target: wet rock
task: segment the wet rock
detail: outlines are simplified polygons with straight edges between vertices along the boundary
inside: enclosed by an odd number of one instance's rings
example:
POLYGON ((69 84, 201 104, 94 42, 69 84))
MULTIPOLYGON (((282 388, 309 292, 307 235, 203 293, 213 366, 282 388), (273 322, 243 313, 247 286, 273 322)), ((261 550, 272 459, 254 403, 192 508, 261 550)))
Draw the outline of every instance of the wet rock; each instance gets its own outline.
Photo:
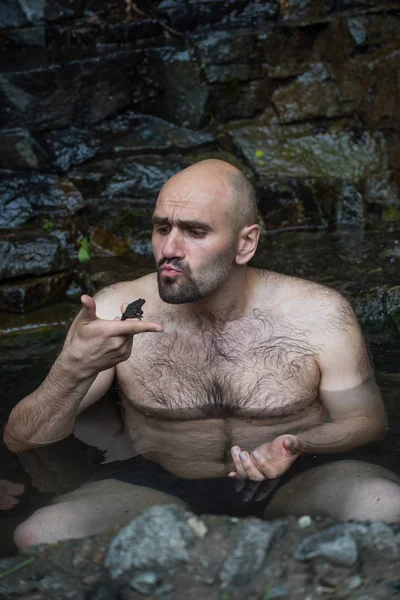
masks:
POLYGON ((118 210, 118 198, 122 197, 129 198, 133 200, 146 199, 153 205, 160 189, 171 176, 191 164, 183 158, 173 155, 164 157, 153 155, 93 161, 69 173, 69 177, 82 191, 86 197, 95 196, 101 196, 103 206, 108 202, 116 205, 118 210))
MULTIPOLYGON (((357 131, 323 128, 321 132, 314 132, 310 126, 304 125, 283 127, 275 126, 251 126, 232 128, 231 134, 237 146, 258 176, 261 189, 277 179, 290 179, 302 180, 310 178, 322 179, 336 179, 353 185, 357 191, 362 190, 364 203, 381 204, 395 207, 399 205, 399 200, 395 189, 390 180, 385 140, 380 133, 370 134, 362 130, 357 131)), ((353 220, 360 221, 360 198, 356 194, 353 220)), ((351 186, 342 190, 345 204, 347 193, 351 191, 351 186)), ((343 216, 343 206, 343 202, 341 212, 343 216)))
POLYGON ((378 559, 380 555, 384 554, 385 558, 389 561, 396 560, 400 555, 400 538, 396 535, 391 526, 383 522, 375 522, 370 524, 368 530, 362 538, 362 544, 364 552, 364 558, 373 561, 378 559))
POLYGON ((111 232, 101 228, 102 227, 95 227, 92 232, 90 238, 91 247, 98 252, 115 256, 120 256, 129 253, 129 248, 125 241, 115 235, 111 232))
POLYGON ((156 109, 158 115, 178 125, 198 129, 204 124, 205 114, 205 108, 209 93, 209 87, 203 82, 201 74, 201 66, 194 49, 189 47, 185 49, 164 48, 157 50, 151 50, 150 59, 162 79, 161 85, 164 92, 156 109))
POLYGON ((45 17, 47 21, 57 21, 59 20, 75 18, 83 15, 85 2, 82 0, 46 0, 45 5, 45 17))
POLYGON ((44 26, 39 26, 37 27, 33 27, 18 29, 7 31, 6 35, 8 43, 13 46, 22 47, 46 47, 46 32, 44 26))
POLYGON ((201 62, 201 66, 206 78, 209 83, 225 83, 234 80, 241 80, 246 81, 252 79, 261 77, 263 73, 262 64, 256 60, 256 37, 251 31, 247 30, 239 31, 233 37, 231 32, 225 31, 214 32, 209 35, 198 36, 194 43, 201 62))
POLYGON ((22 173, 18 175, 9 171, 1 171, 0 176, 0 204, 1 210, 0 227, 17 227, 29 222, 34 218, 65 218, 74 214, 83 207, 84 203, 82 195, 68 178, 48 175, 22 173))
POLYGON ((320 117, 332 117, 342 115, 346 113, 345 109, 341 106, 338 89, 327 66, 321 63, 314 63, 308 70, 300 75, 292 82, 275 90, 272 96, 272 100, 277 109, 281 123, 287 123, 320 117))
POLYGON ((102 147, 101 141, 96 138, 93 133, 88 130, 72 127, 65 130, 54 131, 45 135, 45 139, 51 151, 52 163, 62 171, 66 172, 73 166, 81 164, 94 157, 102 147))
POLYGON ((49 161, 46 150, 38 142, 29 131, 22 129, 16 129, 12 130, 6 130, 0 131, 0 169, 35 170, 45 170, 48 166, 49 161))
POLYGON ((197 132, 187 128, 178 126, 153 116, 136 114, 131 110, 114 118, 104 121, 93 129, 98 137, 110 151, 117 153, 156 153, 173 152, 206 147, 215 141, 213 134, 197 132))
POLYGON ((104 45, 129 45, 133 48, 147 47, 164 44, 163 34, 164 30, 159 22, 152 18, 142 18, 136 13, 137 19, 129 21, 126 18, 125 6, 120 3, 120 18, 114 11, 108 11, 112 14, 97 17, 89 16, 72 21, 63 22, 47 27, 47 47, 52 48, 65 48, 90 46, 94 47, 104 45))
POLYGON ((215 86, 211 89, 205 110, 205 120, 208 125, 213 125, 215 122, 220 123, 234 119, 245 118, 252 118, 266 108, 266 98, 268 98, 271 91, 271 83, 266 79, 263 78, 248 82, 244 82, 237 79, 232 79, 219 85, 215 86))
POLYGON ((367 527, 343 524, 344 525, 336 525, 323 531, 311 535, 302 540, 294 552, 294 557, 296 560, 305 561, 318 557, 326 558, 334 564, 349 567, 353 566, 358 561, 359 552, 354 533, 363 534, 367 527))
POLYGON ((362 229, 365 223, 364 212, 363 197, 359 190, 350 182, 343 182, 341 189, 341 193, 337 194, 338 201, 336 213, 337 224, 339 228, 353 227, 362 229))
POLYGON ((272 18, 276 15, 278 8, 278 0, 259 1, 235 0, 228 2, 219 1, 215 2, 204 2, 201 0, 190 0, 187 2, 171 0, 162 0, 157 7, 157 12, 166 18, 173 27, 181 31, 189 31, 198 28, 209 28, 219 21, 224 25, 228 25, 232 22, 247 25, 260 24, 272 18))
POLYGON ((259 196, 259 208, 267 231, 275 231, 286 228, 328 228, 332 223, 335 210, 335 204, 339 197, 339 187, 335 181, 322 179, 306 179, 300 180, 289 178, 279 178, 275 181, 263 183, 259 196), (338 195, 335 199, 335 191, 338 195))
POLYGON ((316 42, 314 37, 308 28, 275 28, 265 29, 257 34, 257 60, 266 68, 268 76, 274 80, 291 78, 304 73, 315 60, 313 56, 316 42))
POLYGON ((18 280, 18 282, 11 282, 0 285, 0 310, 7 310, 15 312, 26 312, 47 304, 53 303, 63 298, 68 287, 70 278, 70 273, 58 273, 30 279, 18 280))
POLYGON ((24 26, 30 24, 34 25, 42 22, 44 15, 45 0, 34 0, 28 4, 20 1, 6 0, 2 3, 2 8, 0 18, 0 28, 24 26))
POLYGON ((48 129, 69 127, 71 122, 78 127, 90 123, 95 123, 133 104, 148 110, 151 106, 151 98, 157 96, 157 84, 145 86, 139 68, 144 56, 138 51, 122 51, 111 53, 106 56, 89 58, 27 70, 0 74, 0 99, 4 108, 0 116, 0 127, 30 126, 40 129, 48 129))
POLYGON ((226 586, 242 584, 259 574, 269 549, 274 540, 278 537, 283 535, 284 529, 284 522, 276 521, 269 523, 259 521, 255 519, 248 519, 235 529, 236 546, 232 554, 226 558, 220 572, 220 580, 226 586))
POLYGON ((155 567, 170 569, 189 561, 189 550, 197 538, 195 531, 187 524, 186 519, 191 516, 183 508, 175 506, 156 506, 145 510, 142 514, 121 530, 110 544, 107 554, 105 564, 113 578, 117 578, 133 569, 151 569, 155 567))
POLYGON ((131 587, 136 590, 140 593, 144 595, 148 594, 154 591, 158 583, 158 577, 156 573, 152 571, 145 571, 138 574, 129 582, 131 587))
POLYGON ((94 257, 87 263, 83 263, 75 269, 72 276, 77 289, 76 295, 78 296, 83 293, 87 293, 91 296, 104 287, 120 281, 125 281, 129 278, 134 279, 155 271, 154 261, 149 258, 149 253, 146 257, 141 257, 140 261, 131 256, 105 257, 94 257))
POLYGON ((27 276, 41 275, 58 272, 68 268, 70 264, 68 256, 55 236, 42 236, 31 234, 20 233, 18 234, 10 234, 0 240, 0 281, 27 276))
POLYGON ((29 222, 34 218, 65 218, 74 214, 84 206, 84 201, 82 195, 70 180, 52 175, 33 174, 23 173, 18 174, 3 170, 0 174, 0 227, 7 228, 14 228, 29 222))
POLYGON ((316 18, 326 15, 333 8, 335 3, 334 0, 279 0, 280 8, 280 17, 283 22, 294 20, 316 18))
POLYGON ((398 333, 400 333, 400 286, 393 286, 387 290, 387 295, 385 299, 385 308, 390 320, 395 327, 398 333))
POLYGON ((370 81, 369 93, 364 97, 360 111, 360 116, 369 128, 392 128, 400 131, 400 119, 396 111, 397 101, 397 88, 393 79, 398 72, 400 67, 400 52, 396 44, 393 50, 389 52, 385 49, 375 57, 371 57, 368 62, 370 81))

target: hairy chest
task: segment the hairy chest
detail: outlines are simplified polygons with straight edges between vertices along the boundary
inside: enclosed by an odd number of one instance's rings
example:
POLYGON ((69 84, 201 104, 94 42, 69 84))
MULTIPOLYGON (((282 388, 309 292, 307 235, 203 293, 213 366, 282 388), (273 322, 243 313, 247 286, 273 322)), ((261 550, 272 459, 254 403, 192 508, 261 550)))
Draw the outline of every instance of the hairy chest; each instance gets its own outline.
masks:
POLYGON ((144 334, 135 338, 131 358, 118 367, 119 381, 126 401, 140 410, 172 418, 224 418, 247 415, 263 418, 288 416, 311 404, 317 398, 319 374, 315 359, 317 349, 311 345, 304 332, 286 322, 278 322, 260 315, 249 318, 236 320, 221 327, 206 326, 202 323, 185 327, 171 319, 165 325, 165 332, 160 335, 144 334))

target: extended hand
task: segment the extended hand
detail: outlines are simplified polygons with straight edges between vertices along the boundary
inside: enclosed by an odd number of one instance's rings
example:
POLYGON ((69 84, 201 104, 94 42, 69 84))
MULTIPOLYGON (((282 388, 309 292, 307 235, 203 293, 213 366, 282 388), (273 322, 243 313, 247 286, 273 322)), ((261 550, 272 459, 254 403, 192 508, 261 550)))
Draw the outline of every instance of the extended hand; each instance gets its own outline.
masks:
POLYGON ((234 477, 248 479, 259 482, 264 480, 277 478, 286 472, 299 455, 301 451, 301 446, 300 441, 295 435, 282 435, 269 442, 261 445, 249 454, 248 452, 242 451, 240 447, 234 446, 231 450, 234 463, 237 471, 229 473, 229 477, 234 477))
POLYGON ((99 319, 96 314, 96 305, 94 299, 86 295, 81 296, 82 308, 69 330, 63 350, 63 355, 67 357, 71 363, 76 365, 81 370, 96 374, 128 359, 131 353, 133 336, 145 332, 162 332, 164 328, 160 324, 151 322, 141 321, 137 319, 129 319, 122 321, 117 317, 113 320, 99 319))
POLYGON ((20 502, 15 496, 18 496, 23 493, 25 487, 21 484, 17 484, 6 480, 0 480, 0 510, 7 510, 12 508, 20 502))

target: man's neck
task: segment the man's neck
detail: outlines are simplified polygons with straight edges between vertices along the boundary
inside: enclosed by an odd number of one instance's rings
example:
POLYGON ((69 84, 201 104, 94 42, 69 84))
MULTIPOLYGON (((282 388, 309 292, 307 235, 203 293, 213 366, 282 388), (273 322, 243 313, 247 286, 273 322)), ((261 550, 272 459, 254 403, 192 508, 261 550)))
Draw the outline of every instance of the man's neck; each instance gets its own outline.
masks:
POLYGON ((247 313, 253 287, 250 282, 252 269, 245 267, 232 274, 226 282, 214 293, 196 302, 187 305, 188 310, 194 314, 207 316, 220 322, 226 321, 227 322, 233 319, 239 318, 247 313))

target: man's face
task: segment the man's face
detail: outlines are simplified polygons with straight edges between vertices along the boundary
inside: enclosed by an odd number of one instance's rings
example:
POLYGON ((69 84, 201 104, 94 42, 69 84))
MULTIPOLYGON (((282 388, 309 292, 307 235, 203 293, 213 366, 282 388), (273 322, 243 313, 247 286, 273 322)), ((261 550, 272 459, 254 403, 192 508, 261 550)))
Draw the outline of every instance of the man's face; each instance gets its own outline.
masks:
POLYGON ((237 243, 228 211, 227 195, 230 191, 222 182, 212 185, 201 181, 187 181, 178 178, 166 184, 159 195, 153 217, 152 247, 157 266, 159 294, 163 301, 174 304, 189 303, 205 298, 220 288, 230 275, 236 254, 237 243))

